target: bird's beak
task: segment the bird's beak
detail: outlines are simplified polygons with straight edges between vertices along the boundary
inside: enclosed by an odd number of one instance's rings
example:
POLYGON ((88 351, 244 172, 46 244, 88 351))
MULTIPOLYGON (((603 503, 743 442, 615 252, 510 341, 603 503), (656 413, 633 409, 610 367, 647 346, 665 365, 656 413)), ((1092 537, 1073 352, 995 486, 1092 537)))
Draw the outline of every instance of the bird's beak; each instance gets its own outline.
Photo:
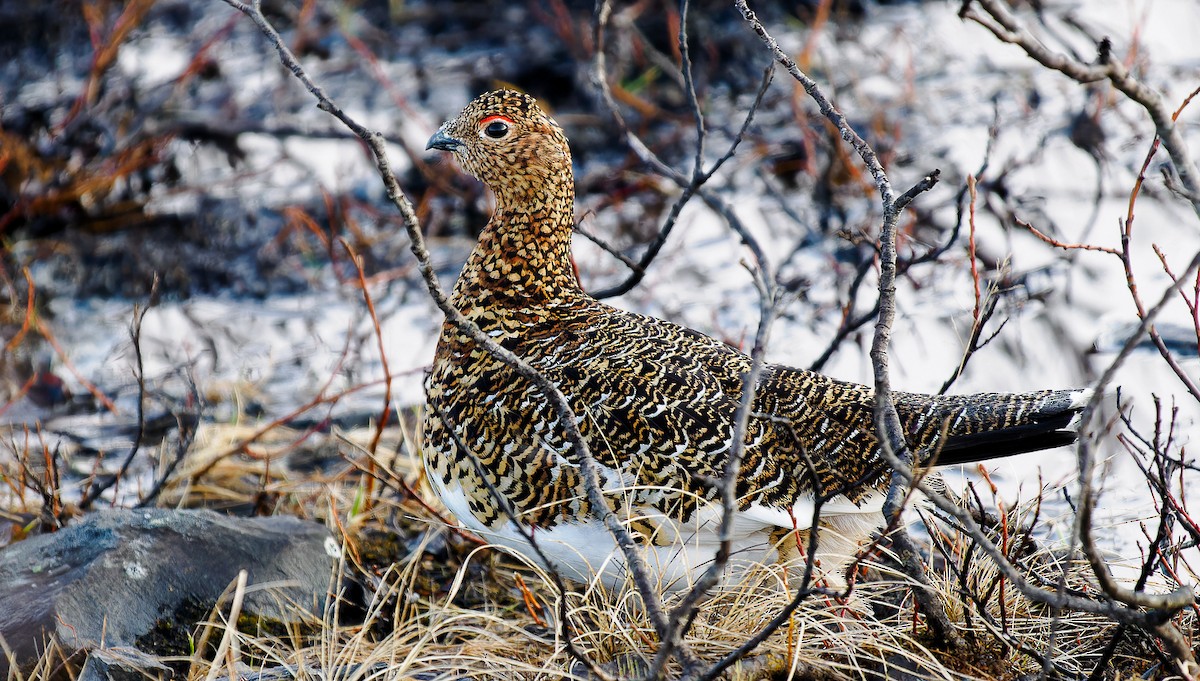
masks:
POLYGON ((439 129, 429 140, 425 149, 437 149, 451 152, 455 152, 462 146, 462 142, 445 134, 444 129, 439 129))

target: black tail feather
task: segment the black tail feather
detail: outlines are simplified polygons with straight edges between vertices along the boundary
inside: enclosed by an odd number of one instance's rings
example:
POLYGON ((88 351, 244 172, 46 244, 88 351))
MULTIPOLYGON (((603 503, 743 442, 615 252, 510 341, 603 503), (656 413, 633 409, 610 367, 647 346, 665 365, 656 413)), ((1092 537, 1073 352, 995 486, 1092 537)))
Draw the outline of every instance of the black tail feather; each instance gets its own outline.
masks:
POLYGON ((956 397, 925 398, 924 410, 911 410, 915 403, 908 404, 908 418, 901 412, 902 420, 914 425, 909 435, 933 445, 926 448, 935 465, 965 464, 1072 444, 1077 438, 1079 416, 1091 395, 1088 391, 1075 390, 1017 394, 986 394, 956 397), (941 430, 949 423, 949 432, 936 444, 932 429, 941 430), (924 427, 924 433, 914 432, 924 427))
POLYGON ((1072 444, 1077 440, 1077 432, 1068 428, 1075 416, 1073 412, 1051 418, 995 431, 949 436, 936 456, 936 465, 964 464, 1036 451, 1072 444))

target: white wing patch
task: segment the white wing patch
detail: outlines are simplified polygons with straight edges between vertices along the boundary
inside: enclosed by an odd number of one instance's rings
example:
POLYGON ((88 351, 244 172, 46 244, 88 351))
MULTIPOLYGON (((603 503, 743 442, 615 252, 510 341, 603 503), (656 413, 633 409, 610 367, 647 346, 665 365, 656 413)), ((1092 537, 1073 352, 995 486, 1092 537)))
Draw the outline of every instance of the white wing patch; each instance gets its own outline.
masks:
MULTIPOLYGON (((668 517, 653 509, 639 508, 637 519, 655 527, 658 545, 643 546, 647 563, 660 588, 668 592, 689 588, 711 563, 718 549, 721 507, 711 503, 698 510, 691 521, 683 523, 668 517)), ((565 577, 585 583, 598 579, 613 590, 621 588, 628 578, 624 556, 601 521, 589 517, 581 522, 562 523, 550 528, 533 528, 533 539, 565 577)), ((802 496, 793 506, 791 516, 787 510, 755 504, 734 514, 732 555, 727 570, 728 575, 743 570, 750 564, 774 564, 780 557, 770 534, 776 528, 806 530, 810 528, 813 511, 813 499, 802 496)), ((446 485, 433 471, 429 471, 428 479, 448 509, 464 527, 489 542, 507 548, 537 561, 526 538, 510 520, 497 529, 488 528, 471 513, 467 496, 457 481, 446 485)), ((822 554, 840 544, 833 544, 847 522, 854 527, 854 533, 861 534, 877 527, 885 494, 872 491, 860 506, 841 495, 822 506, 822 525, 830 524, 822 536, 822 554)), ((621 473, 602 466, 609 494, 620 488, 621 473)), ((844 553, 852 556, 858 540, 845 541, 844 553)))
MULTIPOLYGON (((789 514, 787 509, 757 504, 753 504, 737 515, 739 522, 757 522, 761 528, 772 527, 803 530, 811 527, 815 504, 811 496, 802 494, 793 505, 789 514)), ((821 518, 851 515, 855 516, 881 513, 886 496, 883 492, 871 490, 860 504, 856 504, 844 496, 837 496, 821 506, 821 518)))

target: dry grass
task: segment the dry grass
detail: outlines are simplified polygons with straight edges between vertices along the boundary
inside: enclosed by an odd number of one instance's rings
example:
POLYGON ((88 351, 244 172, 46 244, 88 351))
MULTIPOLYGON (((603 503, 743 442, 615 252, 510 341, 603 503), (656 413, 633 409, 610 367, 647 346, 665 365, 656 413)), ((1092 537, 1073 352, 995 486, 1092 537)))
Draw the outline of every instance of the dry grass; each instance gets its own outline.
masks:
MULTIPOLYGON (((163 491, 159 504, 296 515, 324 522, 342 538, 344 561, 330 581, 342 596, 303 625, 269 633, 241 621, 242 631, 226 632, 227 601, 193 632, 195 655, 168 661, 190 679, 358 678, 432 679, 436 678, 563 679, 582 669, 568 656, 557 617, 560 599, 551 576, 526 556, 480 544, 450 528, 425 484, 410 413, 386 430, 374 457, 378 480, 367 484, 373 428, 335 435, 275 428, 263 433, 244 425, 201 425, 194 448, 163 491), (229 654, 213 660, 214 643, 229 635, 229 654)), ((1100 615, 1053 612, 1027 600, 1003 580, 993 564, 971 549, 971 541, 946 523, 932 519, 931 553, 941 558, 931 578, 953 620, 976 649, 970 660, 927 647, 928 635, 913 608, 910 586, 886 552, 871 562, 849 605, 816 595, 804 602, 788 622, 728 674, 730 678, 880 678, 899 668, 926 678, 1014 678, 1041 670, 1040 656, 1053 644, 1056 673, 1088 675, 1111 641, 1116 626, 1100 615)), ((576 646, 597 662, 638 670, 656 651, 655 634, 632 584, 617 590, 567 583, 568 632, 576 646)), ((790 600, 785 569, 763 566, 739 582, 721 585, 704 605, 687 641, 705 660, 716 661, 729 654, 780 612, 790 600)), ((1006 524, 1008 553, 1036 582, 1096 593, 1084 564, 1064 565, 1058 549, 1017 531, 1035 520, 1036 499, 1009 511, 1006 524)), ((36 508, 37 496, 15 486, 21 471, 45 471, 44 456, 9 433, 4 506, 12 511, 36 508)), ((1115 670, 1143 673, 1154 665, 1156 642, 1143 635, 1128 635, 1107 664, 1115 670)), ((36 668, 9 676, 14 681, 37 681, 59 676, 66 653, 52 646, 36 668)), ((1196 630, 1195 612, 1185 611, 1176 622, 1190 638, 1196 630)), ((89 470, 87 463, 72 459, 68 470, 89 470)))
MULTIPOLYGON (((520 556, 480 547, 469 553, 444 593, 422 595, 415 587, 420 580, 421 562, 419 551, 387 570, 371 600, 372 606, 364 622, 339 626, 336 606, 323 613, 321 630, 315 636, 286 638, 240 634, 238 647, 245 656, 235 662, 237 672, 284 667, 296 671, 299 678, 368 678, 384 671, 392 678, 434 678, 464 674, 470 678, 535 679, 569 678, 573 666, 551 615, 558 605, 551 578, 520 556), (485 601, 469 606, 457 604, 469 580, 481 573, 470 568, 478 561, 489 582, 485 601), (535 598, 546 605, 535 614, 524 608, 517 584, 519 574, 535 598)), ((913 638, 911 622, 901 613, 883 620, 824 602, 811 602, 797 611, 792 624, 767 641, 733 677, 760 678, 799 670, 855 678, 899 664, 934 678, 948 678, 951 672, 913 638)), ((628 587, 614 593, 599 588, 568 593, 571 635, 579 648, 602 663, 654 654, 653 630, 636 596, 628 587)), ((688 639, 701 655, 716 660, 735 649, 785 605, 789 596, 779 588, 776 570, 765 569, 747 582, 722 587, 707 605, 688 639)), ((891 601, 905 589, 896 581, 867 583, 858 593, 860 609, 873 600, 891 601)), ((189 678, 204 678, 214 673, 210 661, 192 660, 189 678)), ((228 660, 220 660, 216 674, 223 679, 230 672, 228 660)))

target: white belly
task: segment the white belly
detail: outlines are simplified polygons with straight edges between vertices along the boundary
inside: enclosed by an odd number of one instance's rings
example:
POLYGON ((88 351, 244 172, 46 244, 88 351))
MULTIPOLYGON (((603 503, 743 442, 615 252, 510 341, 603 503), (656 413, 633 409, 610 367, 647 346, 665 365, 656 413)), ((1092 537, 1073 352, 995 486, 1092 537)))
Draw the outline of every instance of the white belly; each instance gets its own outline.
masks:
MULTIPOLYGON (((696 512, 692 521, 681 523, 651 510, 637 518, 640 526, 647 521, 656 528, 657 542, 640 546, 657 588, 665 592, 689 588, 712 563, 719 547, 720 507, 713 504, 696 512)), ((584 583, 599 579, 608 589, 619 589, 629 581, 625 557, 601 520, 589 517, 573 523, 562 523, 550 528, 533 528, 532 539, 565 578, 584 583)), ((795 510, 808 513, 766 512, 755 507, 734 515, 732 553, 725 570, 725 579, 742 572, 752 565, 777 563, 780 553, 772 538, 780 528, 806 530, 811 522, 811 504, 800 503, 795 510)), ((823 515, 819 549, 826 569, 847 562, 862 537, 835 537, 836 528, 854 526, 856 534, 869 531, 881 520, 876 502, 860 507, 847 503, 835 505, 836 513, 823 515), (845 555, 833 556, 828 551, 836 546, 845 555), (840 518, 851 523, 827 524, 840 518)), ((498 528, 487 528, 470 510, 466 496, 456 481, 444 486, 439 476, 430 474, 429 479, 445 505, 465 527, 488 542, 512 549, 537 564, 542 564, 526 538, 511 521, 498 528)))

